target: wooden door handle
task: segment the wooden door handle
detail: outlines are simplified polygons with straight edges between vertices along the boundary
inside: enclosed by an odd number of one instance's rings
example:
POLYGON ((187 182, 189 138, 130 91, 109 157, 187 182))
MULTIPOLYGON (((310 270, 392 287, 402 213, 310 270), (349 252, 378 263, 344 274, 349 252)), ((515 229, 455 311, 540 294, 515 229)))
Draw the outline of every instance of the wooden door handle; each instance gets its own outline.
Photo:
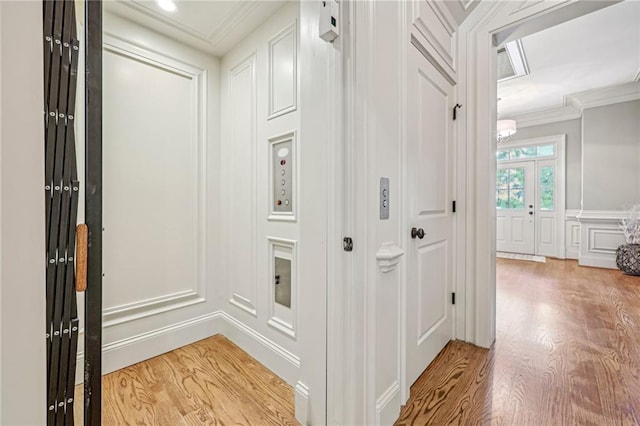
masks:
POLYGON ((88 226, 85 224, 78 224, 76 230, 76 292, 85 292, 87 285, 87 262, 88 240, 88 226))

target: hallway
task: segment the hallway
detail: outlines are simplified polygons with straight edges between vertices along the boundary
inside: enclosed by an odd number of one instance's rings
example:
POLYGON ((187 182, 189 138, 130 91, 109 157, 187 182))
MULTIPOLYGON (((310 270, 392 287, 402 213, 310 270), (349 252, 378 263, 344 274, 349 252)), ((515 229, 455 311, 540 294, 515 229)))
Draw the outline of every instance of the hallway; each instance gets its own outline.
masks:
POLYGON ((578 267, 577 262, 547 259, 547 263, 497 259, 497 339, 490 351, 458 342, 450 342, 436 359, 411 388, 411 397, 402 411, 396 425, 490 424, 505 425, 640 425, 640 339, 637 328, 640 323, 640 279, 612 270, 578 267))

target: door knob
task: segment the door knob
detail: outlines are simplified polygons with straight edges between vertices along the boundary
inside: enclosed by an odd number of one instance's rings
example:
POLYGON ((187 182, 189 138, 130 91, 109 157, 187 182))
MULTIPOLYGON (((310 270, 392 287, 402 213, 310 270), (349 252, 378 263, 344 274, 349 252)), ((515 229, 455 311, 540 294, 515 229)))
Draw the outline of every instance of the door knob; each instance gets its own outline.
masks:
POLYGON ((414 228, 411 229, 411 235, 412 239, 415 239, 416 237, 420 239, 423 239, 425 235, 425 233, 423 229, 421 228, 418 229, 414 227, 414 228))
POLYGON ((529 205, 529 208, 533 208, 533 205, 529 205))
POLYGON ((529 214, 530 215, 534 215, 534 212, 530 211, 529 214))

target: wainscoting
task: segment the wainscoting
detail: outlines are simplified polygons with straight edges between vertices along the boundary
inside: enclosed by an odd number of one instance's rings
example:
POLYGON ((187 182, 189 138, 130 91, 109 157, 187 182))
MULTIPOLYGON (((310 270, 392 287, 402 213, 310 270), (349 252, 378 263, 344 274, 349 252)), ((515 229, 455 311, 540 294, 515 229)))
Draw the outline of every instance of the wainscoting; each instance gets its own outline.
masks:
POLYGON ((605 268, 616 269, 615 259, 617 247, 625 242, 623 234, 620 228, 620 222, 628 214, 624 211, 587 211, 583 210, 576 216, 580 224, 579 265, 605 268))
POLYGON ((566 258, 578 260, 580 266, 586 266, 604 268, 617 269, 615 261, 617 247, 625 242, 623 234, 620 228, 620 221, 628 215, 625 211, 567 210, 565 224, 565 236, 566 258))

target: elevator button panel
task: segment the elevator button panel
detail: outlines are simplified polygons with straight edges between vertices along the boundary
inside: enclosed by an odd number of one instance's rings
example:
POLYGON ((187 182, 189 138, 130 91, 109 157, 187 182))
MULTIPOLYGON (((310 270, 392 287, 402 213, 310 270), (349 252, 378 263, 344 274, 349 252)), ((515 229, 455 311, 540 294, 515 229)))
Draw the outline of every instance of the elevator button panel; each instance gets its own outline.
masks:
POLYGON ((291 138, 276 142, 272 142, 272 153, 271 153, 273 173, 272 179, 273 209, 273 214, 282 214, 287 215, 293 213, 294 181, 293 164, 294 160, 293 155, 293 142, 291 138))

